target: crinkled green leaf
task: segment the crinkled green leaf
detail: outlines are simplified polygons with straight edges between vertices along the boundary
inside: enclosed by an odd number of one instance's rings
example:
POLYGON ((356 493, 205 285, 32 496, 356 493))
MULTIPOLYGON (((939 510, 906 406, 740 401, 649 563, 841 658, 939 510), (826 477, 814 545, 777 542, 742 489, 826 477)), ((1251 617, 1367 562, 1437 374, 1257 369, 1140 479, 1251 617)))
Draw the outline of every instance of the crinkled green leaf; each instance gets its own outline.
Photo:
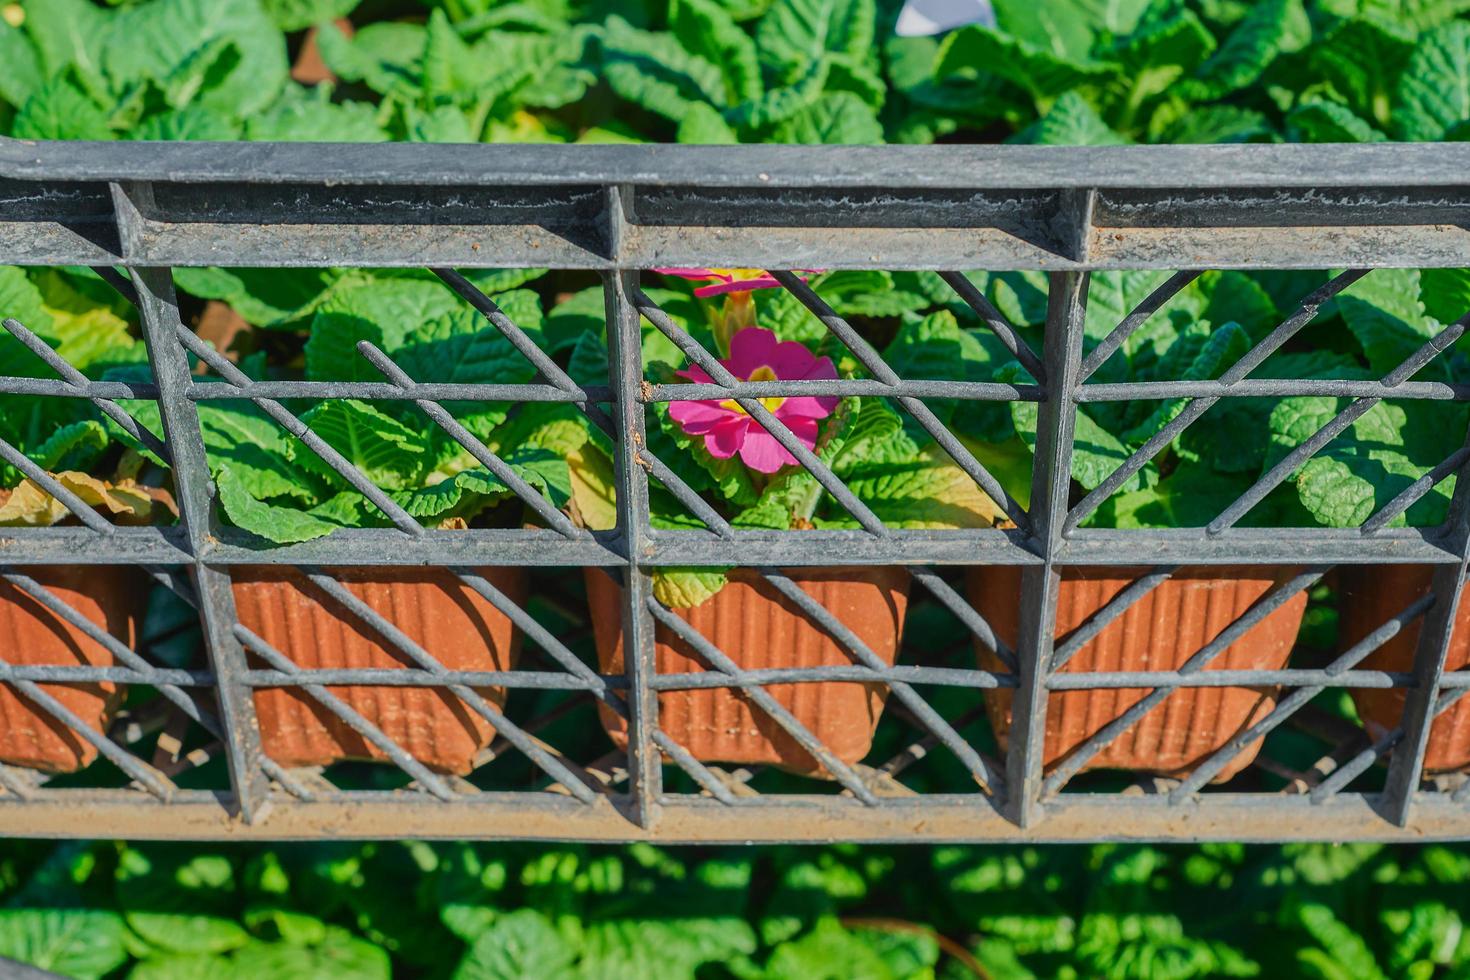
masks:
POLYGON ((17 108, 24 104, 44 83, 39 54, 27 35, 4 20, 0 20, 0 64, 5 65, 5 70, 0 73, 0 100, 8 103, 17 108))
POLYGON ((705 102, 691 102, 679 125, 676 138, 678 143, 700 145, 725 145, 739 143, 738 135, 725 119, 723 114, 705 102))
POLYGON ((162 83, 180 82, 175 73, 189 75, 176 106, 195 99, 206 107, 245 118, 271 104, 287 83, 289 69, 284 35, 269 19, 259 0, 153 0, 147 3, 122 9, 110 19, 100 41, 103 69, 117 89, 149 79, 162 83), (197 54, 213 46, 215 54, 202 63, 197 54))
POLYGON ((776 0, 756 27, 756 44, 762 63, 778 81, 788 82, 808 72, 813 64, 829 53, 863 59, 871 55, 875 39, 874 28, 876 19, 874 0, 776 0))
POLYGON ((21 107, 10 127, 10 135, 19 139, 42 140, 110 140, 115 138, 105 109, 67 77, 63 76, 51 80, 37 89, 21 107))
POLYGON ((1393 120, 1399 137, 1408 140, 1441 140, 1451 128, 1470 119, 1470 23, 1455 20, 1421 36, 1405 68, 1399 84, 1393 120))
POLYGON ((702 57, 719 68, 723 76, 724 92, 723 105, 735 105, 760 98, 764 91, 755 43, 745 31, 737 25, 727 10, 715 0, 677 0, 671 5, 670 28, 688 52, 702 57))
POLYGON ((1314 100, 1300 105, 1290 113, 1287 119, 1288 132, 1294 141, 1325 143, 1361 143, 1385 141, 1386 137, 1366 121, 1341 104, 1322 100, 1314 100))
POLYGON ((378 110, 368 103, 351 101, 332 101, 330 87, 324 86, 308 89, 292 85, 269 110, 249 117, 246 127, 246 138, 256 141, 289 141, 363 143, 386 141, 390 135, 378 124, 378 110))
POLYGON ((1130 142, 1127 138, 1111 129, 1088 101, 1078 92, 1067 92, 1057 99, 1039 120, 1014 138, 1016 142, 1046 145, 1121 145, 1130 142))
MULTIPOLYGON (((1439 324, 1428 316, 1420 299, 1420 278, 1417 270, 1383 269, 1376 270, 1343 291, 1337 298, 1337 308, 1349 328, 1361 344, 1371 369, 1382 376, 1397 368, 1440 330, 1439 324)), ((1442 355, 1424 369, 1419 376, 1442 377, 1446 369, 1442 355)))
POLYGON ((884 142, 883 128, 873 110, 858 97, 848 92, 835 92, 824 96, 785 120, 772 136, 781 143, 819 144, 876 144, 884 142))
POLYGON ((228 269, 212 267, 179 267, 172 273, 179 288, 200 298, 221 300, 252 325, 268 328, 295 328, 328 298, 334 285, 353 281, 350 275, 345 281, 338 271, 326 269, 228 269))
POLYGON ((1414 31, 1380 17, 1357 17, 1341 23, 1311 48, 1309 58, 1314 72, 1326 79, 1346 100, 1348 108, 1357 116, 1376 126, 1387 126, 1392 122, 1393 104, 1403 72, 1414 49, 1414 31))
POLYGON ((692 103, 705 102, 721 108, 726 107, 726 82, 722 70, 704 58, 686 50, 674 34, 639 30, 617 15, 608 19, 602 39, 604 78, 617 95, 650 111, 678 122, 692 103))
MULTIPOLYGON (((423 433, 409 427, 366 402, 348 399, 336 399, 321 403, 302 415, 301 419, 310 429, 376 485, 386 490, 402 490, 414 488, 426 472, 428 445, 423 433)), ((343 478, 307 447, 293 443, 290 451, 294 461, 335 483, 343 478)))
POLYGON ((1218 98, 1246 87, 1256 81, 1289 43, 1294 19, 1303 16, 1300 0, 1260 0, 1235 27, 1212 56, 1202 64, 1192 77, 1182 80, 1174 91, 1183 98, 1201 101, 1218 98))
POLYGON ((811 62, 807 70, 788 85, 770 88, 757 98, 740 104, 726 112, 726 119, 739 130, 761 130, 788 121, 805 109, 811 108, 817 101, 825 87, 830 69, 830 61, 824 57, 811 62))
POLYGON ((277 544, 297 543, 324 536, 339 528, 341 524, 316 517, 295 506, 283 506, 269 503, 254 495, 244 482, 230 466, 224 466, 216 476, 220 504, 232 524, 277 544))
POLYGON ((222 953, 249 943, 251 937, 236 920, 238 913, 235 873, 230 859, 218 853, 193 853, 188 848, 158 846, 143 848, 129 845, 120 854, 116 874, 115 895, 130 928, 149 943, 161 949, 184 953, 222 953))
POLYGON ((967 26, 951 33, 942 44, 937 55, 935 74, 942 77, 967 71, 991 73, 1023 89, 1042 104, 1083 84, 1108 78, 1119 71, 1117 64, 1059 57, 1043 47, 985 27, 967 26))
POLYGON ((128 956, 124 943, 125 926, 122 917, 114 912, 100 909, 65 908, 0 908, 0 956, 65 976, 89 980, 107 975, 127 962, 128 956))
POLYGON ((453 980, 521 980, 532 977, 547 980, 564 980, 573 976, 572 968, 579 950, 564 938, 546 917, 533 908, 523 908, 503 915, 470 946, 453 973, 453 980))
POLYGON ((263 0, 263 5, 272 22, 283 31, 291 32, 305 29, 321 23, 347 17, 358 7, 362 0, 263 0))

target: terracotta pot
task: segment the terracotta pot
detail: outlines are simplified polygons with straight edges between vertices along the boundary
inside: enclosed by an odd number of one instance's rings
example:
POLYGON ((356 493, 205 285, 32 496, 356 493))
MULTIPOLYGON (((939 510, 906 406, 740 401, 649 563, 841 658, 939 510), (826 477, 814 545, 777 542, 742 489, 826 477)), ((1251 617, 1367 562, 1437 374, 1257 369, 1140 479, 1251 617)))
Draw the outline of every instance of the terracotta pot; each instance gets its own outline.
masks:
MULTIPOLYGON (((1107 626, 1067 661, 1063 673, 1176 670, 1291 572, 1245 567, 1183 568, 1107 626)), ((1083 767, 1135 770, 1177 777, 1188 773, 1243 730, 1261 719, 1276 705, 1275 691, 1235 688, 1179 688, 1097 754, 1083 767)), ((1044 763, 1049 768, 1150 693, 1149 687, 1056 692, 1048 695, 1044 763)), ((1215 658, 1207 669, 1280 669, 1286 666, 1306 605, 1304 591, 1283 604, 1215 658)), ((1062 636, 1085 622, 1147 569, 1064 568, 1057 611, 1056 634, 1062 636)), ((1014 648, 1019 632, 1021 569, 1014 567, 973 567, 968 574, 969 598, 1002 640, 1014 648)), ((1012 690, 986 690, 987 707, 1000 744, 1005 746, 1011 720, 1012 690)), ((1259 741, 1241 751, 1214 779, 1223 782, 1250 764, 1260 749, 1259 741)), ((1004 669, 991 652, 982 648, 979 659, 984 670, 1004 669)))
MULTIPOLYGON (((1341 649, 1346 650, 1431 590, 1433 569, 1426 566, 1397 566, 1346 566, 1341 569, 1339 601, 1341 649)), ((1446 772, 1470 767, 1470 699, 1462 698, 1433 722, 1424 765, 1425 772, 1446 772)), ((1407 691, 1400 689, 1351 689, 1354 704, 1370 735, 1376 739, 1400 724, 1407 691)), ((1360 669, 1406 672, 1412 671, 1423 618, 1417 618, 1361 662, 1360 669)), ((1458 670, 1470 665, 1470 603, 1462 600, 1457 611, 1445 669, 1458 670)))
MULTIPOLYGON (((700 606, 673 610, 743 669, 794 668, 853 665, 852 656, 754 571, 737 568, 721 591, 700 606)), ((737 688, 713 688, 659 693, 659 727, 700 761, 772 765, 803 774, 822 775, 826 772, 816 759, 737 688)), ((889 666, 895 662, 907 604, 908 574, 903 568, 820 568, 786 570, 793 581, 831 612, 889 666)), ((867 755, 887 694, 887 685, 826 681, 770 685, 765 689, 842 761, 855 764, 867 755)), ((586 582, 600 664, 603 673, 616 674, 624 671, 620 586, 600 569, 587 569, 586 582)), ((661 625, 655 632, 657 673, 701 672, 710 668, 692 648, 661 625)), ((619 748, 627 747, 626 721, 602 708, 602 724, 619 748)))
MULTIPOLYGON (((104 647, 12 585, 0 579, 0 658, 13 665, 69 665, 114 666, 114 658, 104 647)), ((135 569, 125 566, 59 566, 27 568, 24 572, 91 621, 130 647, 134 646, 146 599, 144 580, 135 569)), ((96 748, 61 722, 38 708, 7 684, 0 687, 0 762, 55 773, 73 772, 88 766, 98 754, 96 748)), ((44 683, 40 686, 99 733, 104 732, 125 691, 113 682, 68 685, 44 683)))
MULTIPOLYGON (((338 568, 330 573, 355 595, 452 670, 509 670, 516 662, 521 637, 508 618, 444 569, 404 568, 338 568)), ((233 589, 240 622, 302 668, 402 668, 414 665, 356 617, 310 584, 299 570, 267 566, 236 568, 233 589)), ((465 774, 473 768, 473 758, 495 737, 492 726, 446 689, 432 687, 333 685, 328 688, 417 760, 438 772, 465 774)), ((343 760, 382 760, 387 757, 304 691, 294 688, 261 688, 253 695, 266 755, 289 767, 319 766, 343 760)), ((523 602, 527 590, 522 569, 481 569, 482 575, 516 602, 523 602)), ((505 688, 478 688, 479 693, 495 706, 505 704, 505 688)))

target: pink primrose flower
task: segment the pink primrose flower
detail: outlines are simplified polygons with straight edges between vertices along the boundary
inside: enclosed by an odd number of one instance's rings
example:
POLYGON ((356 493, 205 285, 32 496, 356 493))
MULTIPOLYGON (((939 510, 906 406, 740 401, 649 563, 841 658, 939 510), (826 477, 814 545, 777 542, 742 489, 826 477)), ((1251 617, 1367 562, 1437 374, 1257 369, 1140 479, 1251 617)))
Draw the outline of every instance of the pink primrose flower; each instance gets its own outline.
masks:
MULTIPOLYGON (((747 292, 760 289, 780 287, 780 283, 764 269, 704 268, 681 268, 654 268, 656 272, 695 281, 717 280, 712 284, 696 288, 694 292, 697 297, 706 297, 728 293, 747 292)), ((810 269, 793 270, 800 273, 817 274, 824 270, 810 269)))
MULTIPOLYGON (((670 416, 690 435, 704 437, 706 449, 716 458, 727 459, 738 453, 743 464, 761 473, 773 473, 797 459, 732 399, 718 401, 674 401, 669 406, 670 416)), ((746 381, 831 380, 838 376, 830 358, 816 356, 803 344, 793 341, 779 342, 772 331, 752 326, 737 332, 732 339, 730 356, 719 362, 738 379, 746 381)), ((804 445, 812 449, 817 441, 818 421, 832 414, 839 400, 835 397, 763 397, 760 402, 791 430, 804 445)), ((696 383, 710 383, 713 379, 697 364, 677 374, 696 383)))

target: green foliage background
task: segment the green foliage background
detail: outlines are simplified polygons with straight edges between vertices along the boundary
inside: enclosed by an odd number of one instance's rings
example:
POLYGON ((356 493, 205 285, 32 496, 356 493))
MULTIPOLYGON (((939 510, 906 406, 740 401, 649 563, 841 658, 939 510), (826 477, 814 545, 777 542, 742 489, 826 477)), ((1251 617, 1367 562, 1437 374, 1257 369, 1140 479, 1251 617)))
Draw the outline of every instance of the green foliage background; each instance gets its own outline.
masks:
POLYGON ((322 978, 443 977, 455 980, 726 977, 769 980, 1090 977, 1178 980, 1196 977, 1298 976, 1353 980, 1470 976, 1470 936, 1465 921, 1470 845, 1391 847, 1375 845, 995 847, 659 848, 395 843, 232 846, 9 842, 0 853, 0 953, 71 976, 152 980, 285 977, 322 978))
MULTIPOLYGON (((891 38, 894 0, 443 0, 437 3, 336 0, 30 0, 0 4, 0 132, 30 139, 291 139, 468 141, 921 143, 949 139, 1058 143, 1437 140, 1470 138, 1470 0, 995 0, 1001 30, 963 29, 943 38, 891 38), (287 78, 302 28, 351 13, 359 24, 407 12, 417 23, 375 23, 352 40, 327 29, 321 46, 341 85, 306 87, 287 78)), ((71 976, 147 979, 254 977, 775 977, 1139 977, 1259 976, 1470 978, 1470 936, 1464 927, 1470 846, 1293 845, 1282 847, 887 848, 659 849, 392 843, 233 847, 11 842, 0 846, 0 953, 71 976)))

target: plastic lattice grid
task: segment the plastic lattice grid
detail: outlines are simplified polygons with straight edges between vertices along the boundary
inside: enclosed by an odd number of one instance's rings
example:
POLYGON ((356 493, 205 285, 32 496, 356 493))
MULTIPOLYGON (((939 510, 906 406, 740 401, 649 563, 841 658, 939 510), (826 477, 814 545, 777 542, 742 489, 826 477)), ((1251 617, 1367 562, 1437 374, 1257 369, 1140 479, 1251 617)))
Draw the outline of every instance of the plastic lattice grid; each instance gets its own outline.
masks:
MULTIPOLYGON (((259 380, 186 327, 167 262, 91 263, 134 308, 148 363, 129 380, 92 380, 17 319, 4 326, 44 369, 0 379, 4 395, 86 400, 172 472, 178 523, 119 527, 7 441, 0 456, 73 513, 68 525, 4 531, 6 600, 51 616, 84 652, 81 665, 11 663, 0 676, 9 692, 92 764, 78 773, 49 777, 17 763, 0 768, 0 821, 14 833, 85 833, 101 819, 134 836, 452 836, 686 840, 1379 837, 1464 834, 1464 781, 1425 769, 1435 719, 1458 712, 1466 675, 1447 669, 1470 532, 1460 474, 1469 458, 1462 416, 1442 460, 1405 474, 1349 528, 1294 524, 1279 492, 1311 460, 1332 456, 1375 409, 1467 400, 1448 363, 1470 317, 1435 326, 1381 372, 1279 372, 1280 358, 1331 344, 1313 325, 1368 269, 1322 274, 1267 322, 1237 327, 1244 340, 1214 372, 1165 363, 1152 381, 1113 380, 1109 359, 1140 346, 1202 270, 1156 274, 1138 298, 1081 268, 1012 277, 1007 301, 961 272, 925 273, 936 296, 1013 369, 978 381, 951 370, 897 370, 879 318, 837 313, 817 280, 774 269, 786 304, 806 310, 822 332, 808 341, 848 363, 847 376, 832 381, 741 381, 728 372, 698 330, 651 299, 653 273, 616 262, 603 270, 606 376, 589 383, 481 290, 468 266, 431 270, 535 375, 525 383, 466 384, 414 375, 368 340, 341 381, 259 380), (996 526, 938 530, 895 526, 767 405, 804 395, 884 404, 993 504, 996 526), (301 419, 305 406, 347 400, 407 404, 509 488, 525 517, 459 531, 432 528, 301 419), (200 409, 241 403, 374 507, 381 527, 342 530, 301 544, 270 546, 222 521, 200 409), (731 401, 787 449, 813 481, 827 520, 806 531, 753 530, 720 512, 660 440, 660 405, 694 399, 731 401), (611 447, 616 521, 605 531, 572 519, 459 419, 457 406, 535 402, 571 405, 611 447), (1191 452, 1190 430, 1260 441, 1236 409, 1314 398, 1293 444, 1260 447, 1260 467, 1226 486, 1199 488, 1157 527, 1117 527, 1165 453, 1191 452), (795 666, 758 662, 759 637, 732 647, 730 630, 659 601, 653 573, 667 567, 720 569, 838 649, 845 662, 795 666), (1428 589, 1326 648, 1309 633, 1268 665, 1248 655, 1284 617, 1321 614, 1326 598, 1385 564, 1422 566, 1428 589), (475 615, 510 622, 492 668, 456 665, 457 643, 413 631, 373 582, 406 574, 475 615), (780 765, 702 760, 684 713, 699 692, 732 691, 765 742, 786 746, 780 765), (1142 775, 1114 768, 1146 738, 1162 746, 1211 703, 1254 697, 1245 717, 1180 772, 1142 775), (131 637, 98 621, 64 573, 79 567, 120 567, 153 589, 153 634, 131 637), (839 567, 873 575, 870 595, 902 596, 902 647, 888 651, 852 625, 847 608, 814 570, 839 567), (814 724, 799 692, 844 689, 881 716, 870 746, 814 724), (1032 461, 1023 481, 1001 471, 965 427, 970 406, 1007 412, 1032 461), (376 761, 305 764, 280 747, 280 723, 316 723, 376 761), (320 629, 325 615, 372 663, 320 667, 282 649, 296 630, 320 629), (1101 652, 1119 632, 1168 630, 1167 657, 1146 671, 1109 669, 1101 652), (1169 622, 1169 588, 1227 578, 1252 583, 1211 604, 1205 622, 1169 622), (1350 691, 1402 692, 1392 724, 1363 727, 1339 707, 1350 691), (708 383, 670 377, 648 361, 649 337, 708 374, 708 383), (457 719, 443 744, 394 714, 428 705, 457 719), (1417 630, 1409 663, 1389 670, 1363 661, 1417 630), (298 624, 273 639, 259 623, 285 601, 298 624), (1099 436, 1141 416, 1151 427, 1130 445, 1099 436), (616 671, 599 662, 594 638, 629 651, 616 671), (285 583, 289 600, 258 598, 241 584, 285 583), (679 650, 679 670, 659 670, 665 646, 679 650), (682 512, 676 527, 653 516, 670 502, 682 512), (1016 322, 1022 288, 1037 315, 1016 322)), ((146 251, 183 227, 130 185, 112 184, 123 251, 146 251)), ((611 187, 611 241, 647 227, 611 187)), ((52 261, 77 261, 85 247, 68 244, 52 261)))

